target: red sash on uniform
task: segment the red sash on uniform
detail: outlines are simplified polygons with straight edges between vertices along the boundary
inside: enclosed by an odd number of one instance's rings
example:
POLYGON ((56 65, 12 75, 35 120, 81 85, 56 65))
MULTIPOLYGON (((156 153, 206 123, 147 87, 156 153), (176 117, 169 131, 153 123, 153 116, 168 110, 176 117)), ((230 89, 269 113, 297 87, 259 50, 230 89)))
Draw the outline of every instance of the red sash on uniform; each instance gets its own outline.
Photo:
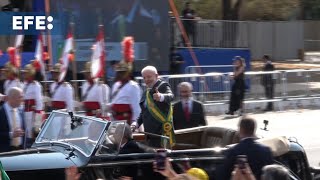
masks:
POLYGON ((97 110, 101 108, 99 102, 87 101, 85 102, 83 102, 84 107, 86 111, 86 115, 89 116, 96 116, 97 114, 98 113, 94 110, 97 110))
POLYGON ((130 104, 113 104, 111 108, 113 112, 113 116, 115 120, 127 120, 127 123, 130 124, 131 124, 132 114, 132 110, 130 104))
POLYGON ((27 112, 34 111, 35 109, 35 100, 33 99, 28 99, 24 101, 24 111, 27 112))
POLYGON ((65 109, 66 105, 67 104, 63 101, 52 101, 52 108, 55 109, 65 109))

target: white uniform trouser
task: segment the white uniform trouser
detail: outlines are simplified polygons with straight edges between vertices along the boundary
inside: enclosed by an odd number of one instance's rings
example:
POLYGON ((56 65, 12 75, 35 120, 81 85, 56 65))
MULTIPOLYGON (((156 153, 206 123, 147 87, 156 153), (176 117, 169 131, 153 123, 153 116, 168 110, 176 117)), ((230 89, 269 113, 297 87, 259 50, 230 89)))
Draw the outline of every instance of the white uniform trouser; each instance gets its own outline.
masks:
POLYGON ((34 114, 36 114, 32 111, 28 111, 30 112, 24 112, 24 119, 26 132, 25 132, 27 136, 27 138, 33 138, 33 130, 34 118, 34 114))

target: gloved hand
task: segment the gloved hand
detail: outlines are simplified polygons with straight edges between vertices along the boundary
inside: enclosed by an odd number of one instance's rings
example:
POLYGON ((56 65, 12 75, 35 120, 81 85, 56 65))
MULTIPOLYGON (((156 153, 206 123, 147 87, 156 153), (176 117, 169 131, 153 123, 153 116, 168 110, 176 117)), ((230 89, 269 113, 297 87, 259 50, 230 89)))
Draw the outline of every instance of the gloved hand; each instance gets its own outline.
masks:
POLYGON ((44 116, 44 111, 37 111, 35 112, 34 127, 34 131, 37 135, 39 133, 41 126, 44 121, 43 122, 44 116))

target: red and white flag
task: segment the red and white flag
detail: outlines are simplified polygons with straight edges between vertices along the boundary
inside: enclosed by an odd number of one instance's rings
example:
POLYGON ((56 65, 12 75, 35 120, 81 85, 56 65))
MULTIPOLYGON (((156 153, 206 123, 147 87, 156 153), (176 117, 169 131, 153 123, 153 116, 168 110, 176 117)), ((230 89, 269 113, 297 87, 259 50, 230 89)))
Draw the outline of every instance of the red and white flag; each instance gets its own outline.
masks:
POLYGON ((35 57, 37 62, 40 66, 41 74, 43 75, 45 82, 46 80, 45 66, 44 61, 44 45, 41 33, 39 36, 38 34, 38 37, 36 46, 35 57))
POLYGON ((103 67, 105 60, 105 52, 104 39, 104 35, 102 27, 100 27, 99 32, 96 43, 93 46, 93 52, 91 60, 91 76, 92 78, 96 78, 103 77, 104 69, 103 71, 104 65, 103 67))
POLYGON ((18 68, 20 67, 21 63, 21 58, 20 54, 19 49, 22 45, 24 37, 24 35, 17 35, 15 38, 15 42, 14 47, 8 47, 7 51, 9 56, 9 60, 13 66, 17 67, 18 68))
POLYGON ((62 65, 60 71, 61 72, 59 78, 59 82, 62 82, 64 79, 68 69, 69 61, 69 55, 70 53, 73 49, 73 37, 71 33, 68 33, 67 38, 65 41, 65 43, 62 56, 61 59, 61 63, 62 65))
POLYGON ((20 48, 18 47, 22 46, 22 44, 24 39, 24 35, 17 35, 15 39, 15 48, 20 48))

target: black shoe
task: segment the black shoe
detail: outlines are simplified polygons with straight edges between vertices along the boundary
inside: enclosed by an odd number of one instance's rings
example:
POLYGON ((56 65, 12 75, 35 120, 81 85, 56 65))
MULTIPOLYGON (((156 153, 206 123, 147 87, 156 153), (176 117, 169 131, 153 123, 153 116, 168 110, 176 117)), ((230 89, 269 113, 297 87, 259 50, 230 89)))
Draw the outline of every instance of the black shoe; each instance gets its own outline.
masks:
POLYGON ((228 111, 224 114, 230 115, 234 115, 234 112, 230 111, 228 111))

